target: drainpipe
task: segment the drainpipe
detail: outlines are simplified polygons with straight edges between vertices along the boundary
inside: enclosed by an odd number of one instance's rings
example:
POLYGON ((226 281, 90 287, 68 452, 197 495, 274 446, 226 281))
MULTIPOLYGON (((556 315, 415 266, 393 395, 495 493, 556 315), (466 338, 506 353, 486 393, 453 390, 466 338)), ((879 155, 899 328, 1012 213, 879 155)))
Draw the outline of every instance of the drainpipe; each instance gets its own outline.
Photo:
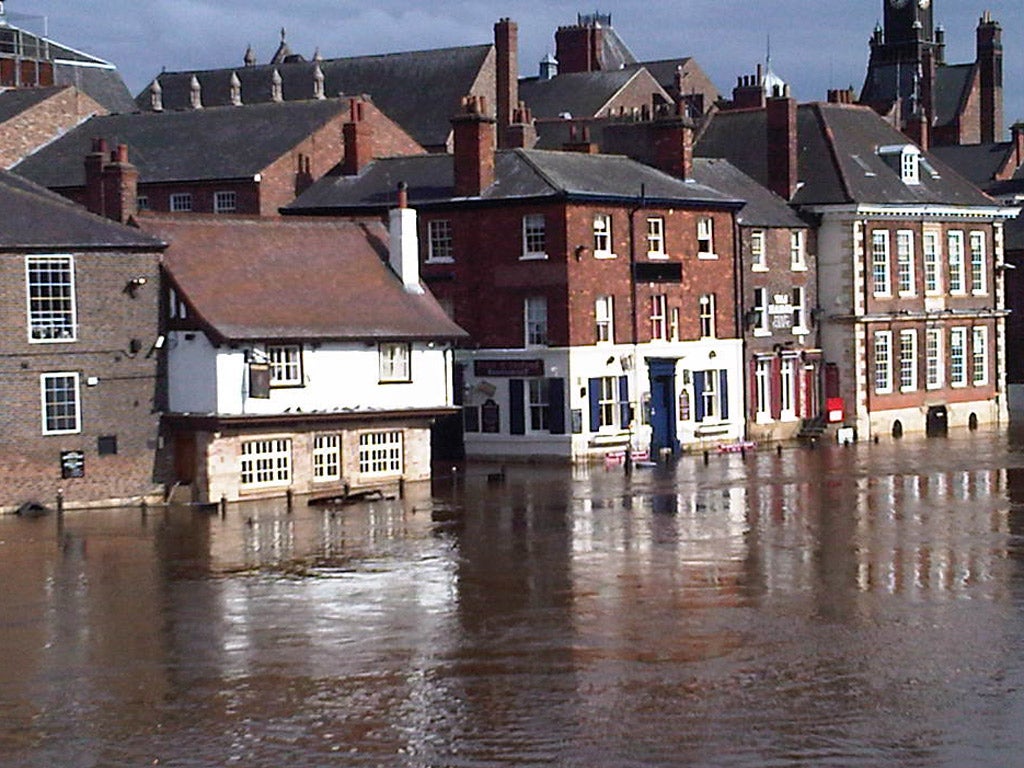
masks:
POLYGON ((628 476, 632 473, 632 452, 633 426, 641 408, 641 403, 639 398, 638 373, 639 364, 638 349, 637 290, 635 272, 636 261, 635 242, 635 214, 646 207, 645 185, 641 184, 640 191, 639 204, 629 210, 629 226, 628 230, 629 244, 629 272, 631 315, 631 339, 632 361, 631 373, 633 398, 635 398, 635 403, 631 400, 631 418, 629 428, 629 441, 626 448, 625 471, 628 476))
MULTIPOLYGON (((742 439, 749 439, 747 428, 749 411, 748 352, 747 330, 745 323, 745 295, 744 276, 745 272, 742 247, 741 229, 735 211, 733 215, 734 257, 734 314, 737 328, 741 342, 741 364, 740 379, 742 383, 742 439)), ((729 393, 724 393, 727 398, 729 393)))

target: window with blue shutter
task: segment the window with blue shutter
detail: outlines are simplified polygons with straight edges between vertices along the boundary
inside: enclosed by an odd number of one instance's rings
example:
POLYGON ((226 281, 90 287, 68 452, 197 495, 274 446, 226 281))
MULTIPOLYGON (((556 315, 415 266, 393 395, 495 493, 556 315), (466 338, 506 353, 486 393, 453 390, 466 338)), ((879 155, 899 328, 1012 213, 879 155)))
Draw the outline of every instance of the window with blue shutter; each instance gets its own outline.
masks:
POLYGON ((524 380, 520 379, 509 379, 510 434, 523 435, 526 431, 524 396, 524 380))
POLYGON ((588 382, 590 418, 590 431, 595 432, 599 431, 601 424, 600 392, 601 386, 601 380, 598 378, 591 378, 588 382))
POLYGON ((719 407, 722 421, 729 419, 728 371, 724 369, 719 371, 720 380, 719 403, 719 407))
POLYGON ((704 392, 704 371, 695 371, 693 377, 695 422, 702 422, 705 417, 705 413, 703 396, 704 392))
POLYGON ((548 382, 548 426, 551 434, 566 434, 565 408, 565 389, 564 378, 550 378, 548 382))

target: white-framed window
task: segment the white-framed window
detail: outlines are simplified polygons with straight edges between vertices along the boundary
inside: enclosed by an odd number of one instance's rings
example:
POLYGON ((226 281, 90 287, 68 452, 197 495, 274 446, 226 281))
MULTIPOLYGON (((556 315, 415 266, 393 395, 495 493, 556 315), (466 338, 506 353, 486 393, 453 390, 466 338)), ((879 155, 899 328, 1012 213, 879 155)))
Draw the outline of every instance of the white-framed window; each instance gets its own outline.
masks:
POLYGON ((618 383, 616 377, 601 377, 598 384, 599 388, 598 395, 599 427, 604 428, 617 428, 619 424, 619 406, 617 398, 617 391, 618 383))
POLYGON ((40 378, 41 396, 42 434, 47 435, 73 434, 81 432, 80 403, 80 387, 79 374, 75 372, 43 373, 40 378))
POLYGON ((411 382, 411 371, 410 358, 411 352, 409 343, 393 342, 387 342, 379 344, 379 360, 380 382, 411 382))
POLYGON ((647 229, 647 254, 649 258, 663 258, 667 256, 665 245, 665 221, 663 217, 648 217, 646 221, 647 229))
POLYGON ((341 479, 341 440, 339 434, 315 434, 313 448, 313 481, 318 482, 337 481, 341 479))
POLYGON ((651 298, 651 334, 652 340, 664 341, 668 339, 668 299, 667 294, 654 294, 651 298))
POLYGON ((972 329, 971 365, 971 378, 973 386, 983 386, 988 384, 988 328, 984 326, 977 326, 972 329))
POLYGON ((892 392, 893 384, 892 357, 892 333, 888 331, 876 331, 874 335, 874 370, 875 392, 883 394, 892 392))
POLYGON ((241 442, 240 485, 249 488, 288 485, 291 481, 292 471, 291 442, 290 438, 275 438, 241 442))
POLYGON ((808 332, 806 306, 806 289, 802 286, 793 286, 791 293, 792 318, 793 322, 793 333, 797 334, 808 332))
POLYGON ((191 193, 187 192, 183 193, 173 193, 170 195, 169 202, 170 211, 175 212, 191 212, 193 209, 193 198, 191 193))
POLYGON ((66 342, 75 341, 78 335, 75 282, 75 263, 72 255, 41 255, 37 256, 26 256, 26 273, 28 336, 30 342, 66 342))
POLYGON ((872 234, 872 273, 873 295, 878 296, 891 296, 890 269, 890 238, 888 230, 874 230, 872 234))
POLYGON ((150 200, 148 195, 138 195, 136 199, 136 203, 137 211, 150 211, 150 200))
POLYGON ((698 258, 716 258, 714 247, 714 220, 710 217, 700 217, 697 222, 698 258))
POLYGON ((220 214, 231 213, 237 211, 237 195, 235 191, 231 190, 225 190, 221 191, 215 191, 214 196, 214 213, 220 214))
POLYGON ((947 244, 949 267, 948 286, 951 294, 962 294, 966 292, 965 279, 965 248, 964 231, 949 231, 947 235, 947 244))
POLYGON ((547 301, 546 297, 527 297, 524 301, 525 346, 546 346, 548 342, 548 324, 547 301))
POLYGON ((602 213, 598 213, 594 215, 593 224, 593 244, 594 256, 598 258, 609 258, 613 256, 612 221, 610 214, 602 213))
POLYGON ((896 235, 897 265, 897 290, 902 295, 915 295, 914 244, 914 232, 909 230, 899 230, 896 235))
POLYGON ((428 224, 428 248, 427 261, 448 263, 454 260, 452 225, 451 220, 430 220, 428 224))
POLYGON ((966 328, 951 328, 950 333, 950 343, 949 347, 950 361, 950 384, 954 387, 963 387, 967 385, 966 353, 966 346, 967 332, 966 328))
POLYGON ((695 378, 700 376, 702 385, 700 392, 701 406, 703 410, 704 421, 711 421, 719 419, 722 412, 720 402, 719 383, 720 371, 716 370, 694 371, 695 378))
POLYGON ((766 248, 766 235, 764 230, 753 230, 751 233, 750 246, 751 253, 752 271, 767 271, 768 267, 767 263, 766 248))
POLYGON ((701 338, 714 338, 716 334, 716 325, 715 321, 716 307, 716 298, 715 294, 704 294, 699 299, 699 321, 701 338))
POLYGON ((969 239, 971 271, 971 290, 974 295, 984 295, 987 291, 986 234, 981 231, 971 231, 969 239))
POLYGON ((756 287, 753 292, 754 299, 752 308, 751 325, 755 336, 766 336, 771 335, 768 307, 769 303, 769 292, 767 288, 761 287, 756 287))
POLYGON ((614 306, 613 297, 609 295, 602 295, 597 297, 595 304, 596 336, 597 343, 614 343, 614 306))
POLYGON ((285 387, 303 386, 302 364, 302 348, 298 345, 267 345, 266 352, 270 369, 270 386, 285 387))
POLYGON ((757 421, 771 420, 772 416, 771 390, 772 374, 772 360, 768 358, 757 358, 755 365, 755 385, 756 401, 755 408, 757 421))
POLYGON ((378 431, 359 434, 359 470, 361 475, 402 475, 404 463, 403 453, 403 433, 399 430, 391 431, 378 431))
POLYGON ((926 329, 926 388, 931 389, 942 388, 944 379, 943 358, 943 332, 939 329, 926 329))
POLYGON ((670 313, 670 339, 673 341, 679 341, 680 317, 680 308, 676 306, 671 308, 670 313))
POLYGON ((926 294, 936 295, 942 291, 941 281, 941 251, 940 238, 938 232, 924 232, 923 240, 924 286, 926 294))
POLYGON ((522 258, 547 258, 546 243, 546 220, 544 214, 528 214, 523 217, 522 224, 522 243, 523 249, 522 258))
POLYGON ((528 426, 529 432, 546 432, 550 429, 548 423, 549 401, 549 391, 548 380, 541 378, 527 379, 526 394, 527 400, 528 426))
POLYGON ((913 330, 901 330, 899 336, 899 376, 900 390, 904 392, 917 390, 917 332, 913 330))
POLYGON ((902 153, 900 159, 901 175, 903 182, 909 185, 915 185, 920 183, 920 155, 918 150, 914 147, 907 146, 902 153))
POLYGON ((798 361, 796 357, 786 356, 781 360, 780 369, 780 392, 781 414, 782 418, 791 420, 795 418, 796 410, 797 365, 798 361))
POLYGON ((804 271, 807 269, 806 258, 806 234, 804 230, 792 230, 790 233, 790 247, 791 271, 804 271))

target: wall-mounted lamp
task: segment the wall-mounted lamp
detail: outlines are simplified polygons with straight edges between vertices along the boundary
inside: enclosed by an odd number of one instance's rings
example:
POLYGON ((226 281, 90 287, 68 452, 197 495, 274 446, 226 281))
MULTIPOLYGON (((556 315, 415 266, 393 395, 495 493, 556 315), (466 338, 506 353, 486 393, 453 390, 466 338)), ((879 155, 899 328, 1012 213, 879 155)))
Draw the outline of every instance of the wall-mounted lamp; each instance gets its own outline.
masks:
POLYGON ((131 279, 127 282, 124 288, 124 293, 128 294, 131 298, 136 298, 136 291, 147 283, 147 278, 143 276, 139 276, 131 279))

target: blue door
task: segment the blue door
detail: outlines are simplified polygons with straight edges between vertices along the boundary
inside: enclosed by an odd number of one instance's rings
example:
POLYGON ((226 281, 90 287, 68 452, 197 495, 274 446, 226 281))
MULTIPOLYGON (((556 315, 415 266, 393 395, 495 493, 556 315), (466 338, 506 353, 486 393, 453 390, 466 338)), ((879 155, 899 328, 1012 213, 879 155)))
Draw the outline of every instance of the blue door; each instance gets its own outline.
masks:
POLYGON ((675 397, 676 385, 675 372, 676 360, 650 359, 648 363, 649 367, 651 396, 650 415, 652 430, 652 456, 663 449, 669 449, 674 453, 678 452, 679 446, 676 430, 675 397))

